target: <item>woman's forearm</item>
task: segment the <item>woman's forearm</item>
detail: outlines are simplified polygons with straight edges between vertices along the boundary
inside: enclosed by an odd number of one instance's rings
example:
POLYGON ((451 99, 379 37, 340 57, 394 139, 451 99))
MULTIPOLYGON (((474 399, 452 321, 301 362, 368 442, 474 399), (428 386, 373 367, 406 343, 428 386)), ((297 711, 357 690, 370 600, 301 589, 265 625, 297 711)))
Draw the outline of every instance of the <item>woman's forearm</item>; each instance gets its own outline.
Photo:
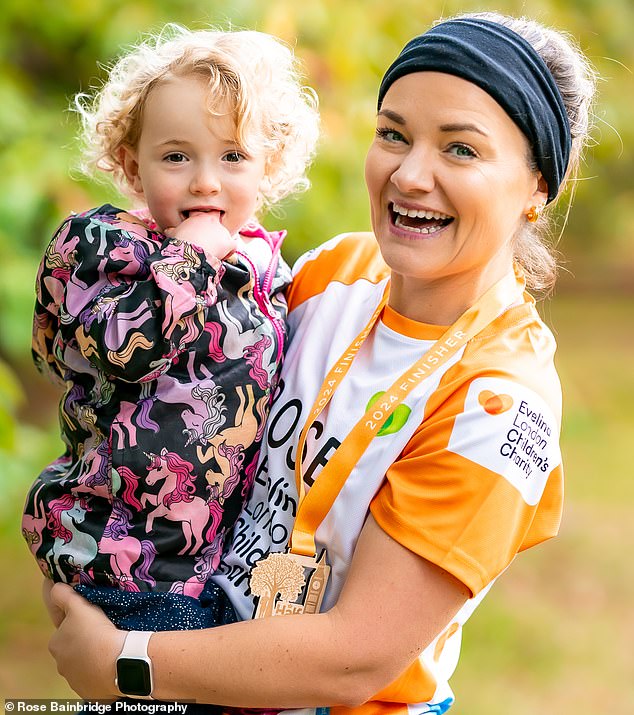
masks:
MULTIPOLYGON (((336 608, 325 614, 282 616, 238 623, 200 631, 156 632, 151 638, 148 649, 153 671, 153 698, 163 700, 192 701, 247 707, 278 708, 360 704, 395 676, 406 666, 390 662, 386 671, 382 650, 374 640, 372 628, 363 628, 364 635, 355 638, 336 608)), ((89 603, 67 586, 55 585, 52 601, 67 614, 51 640, 50 650, 57 662, 59 671, 80 696, 90 700, 118 698, 120 694, 115 684, 116 660, 122 650, 126 634, 107 620, 102 611, 89 603)))
POLYGON ((285 708, 336 705, 358 706, 387 683, 380 664, 373 655, 372 643, 353 639, 335 609, 329 613, 305 616, 283 616, 241 623, 206 631, 156 633, 150 641, 149 652, 153 662, 155 688, 154 697, 167 700, 193 699, 202 702, 248 707, 270 707, 285 708))
POLYGON ((396 543, 369 517, 359 540, 345 586, 335 606, 324 614, 279 616, 196 632, 157 633, 150 641, 150 653, 155 663, 156 696, 169 699, 191 697, 224 705, 251 707, 300 707, 340 705, 354 706, 363 703, 398 677, 448 624, 470 594, 467 588, 452 576, 396 543))
MULTIPOLYGON (((201 631, 158 632, 151 637, 148 650, 153 664, 154 686, 153 695, 156 699, 206 702, 229 706, 287 708, 338 705, 357 706, 396 679, 449 622, 470 594, 455 578, 395 542, 369 516, 359 540, 346 582, 335 607, 323 614, 279 616, 243 622, 201 631)), ((125 634, 114 627, 101 612, 67 587, 54 587, 51 600, 65 612, 65 617, 49 646, 61 673, 81 696, 93 699, 115 697, 115 661, 122 649, 125 634)))

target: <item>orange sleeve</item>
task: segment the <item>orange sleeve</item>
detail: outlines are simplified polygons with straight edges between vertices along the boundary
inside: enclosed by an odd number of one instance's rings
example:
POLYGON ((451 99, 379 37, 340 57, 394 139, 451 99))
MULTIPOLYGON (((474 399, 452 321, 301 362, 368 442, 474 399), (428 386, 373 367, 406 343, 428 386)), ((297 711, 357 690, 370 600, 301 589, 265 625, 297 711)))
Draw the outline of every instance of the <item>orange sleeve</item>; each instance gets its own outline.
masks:
POLYGON ((383 484, 371 505, 371 512, 380 526, 399 543, 451 573, 476 594, 505 569, 519 551, 554 536, 558 531, 562 502, 562 474, 558 443, 558 422, 540 397, 525 386, 497 377, 479 377, 464 384, 432 409, 399 458, 389 469, 383 484))
POLYGON ((286 296, 290 311, 312 297, 324 292, 330 282, 335 281, 350 285, 356 281, 364 279, 376 284, 388 276, 389 270, 383 261, 373 234, 369 233, 351 233, 336 237, 299 258, 293 269, 293 282, 287 291, 286 296))

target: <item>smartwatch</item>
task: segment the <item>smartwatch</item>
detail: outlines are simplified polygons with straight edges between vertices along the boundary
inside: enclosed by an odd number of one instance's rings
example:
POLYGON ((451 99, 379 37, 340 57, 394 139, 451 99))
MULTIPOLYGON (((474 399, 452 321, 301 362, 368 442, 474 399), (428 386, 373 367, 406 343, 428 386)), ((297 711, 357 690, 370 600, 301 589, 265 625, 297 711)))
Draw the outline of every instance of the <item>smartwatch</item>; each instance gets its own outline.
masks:
POLYGON ((148 644, 153 632, 143 631, 129 631, 126 636, 123 648, 116 662, 116 675, 115 684, 119 691, 124 695, 132 697, 152 699, 151 694, 153 689, 152 664, 148 654, 148 644))

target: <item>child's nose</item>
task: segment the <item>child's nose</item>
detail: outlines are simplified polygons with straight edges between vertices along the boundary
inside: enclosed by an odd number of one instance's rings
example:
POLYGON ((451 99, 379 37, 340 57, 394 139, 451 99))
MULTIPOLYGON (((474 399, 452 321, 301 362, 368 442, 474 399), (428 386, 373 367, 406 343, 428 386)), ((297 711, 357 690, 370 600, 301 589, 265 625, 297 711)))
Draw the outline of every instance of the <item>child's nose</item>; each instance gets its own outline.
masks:
POLYGON ((218 173, 211 167, 199 167, 196 171, 193 177, 190 186, 191 193, 204 195, 208 194, 217 193, 220 189, 220 181, 218 173))

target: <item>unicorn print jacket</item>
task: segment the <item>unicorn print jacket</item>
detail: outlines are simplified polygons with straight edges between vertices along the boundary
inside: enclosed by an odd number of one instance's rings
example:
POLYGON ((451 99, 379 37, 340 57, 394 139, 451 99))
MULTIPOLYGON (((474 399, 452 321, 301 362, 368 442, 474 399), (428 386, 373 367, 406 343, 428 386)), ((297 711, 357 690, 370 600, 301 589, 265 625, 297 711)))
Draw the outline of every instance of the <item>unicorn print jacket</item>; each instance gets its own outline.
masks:
POLYGON ((45 575, 57 581, 113 586, 127 591, 169 591, 198 597, 209 574, 216 569, 224 545, 252 487, 263 429, 286 343, 286 304, 282 292, 290 282, 290 271, 279 255, 284 232, 269 233, 252 223, 240 232, 251 241, 223 262, 191 244, 164 237, 148 219, 107 205, 66 219, 47 248, 38 273, 32 350, 37 367, 61 381, 65 388, 60 404, 60 424, 66 452, 39 475, 27 496, 21 531, 45 575), (264 271, 256 266, 247 246, 265 247, 264 271))

